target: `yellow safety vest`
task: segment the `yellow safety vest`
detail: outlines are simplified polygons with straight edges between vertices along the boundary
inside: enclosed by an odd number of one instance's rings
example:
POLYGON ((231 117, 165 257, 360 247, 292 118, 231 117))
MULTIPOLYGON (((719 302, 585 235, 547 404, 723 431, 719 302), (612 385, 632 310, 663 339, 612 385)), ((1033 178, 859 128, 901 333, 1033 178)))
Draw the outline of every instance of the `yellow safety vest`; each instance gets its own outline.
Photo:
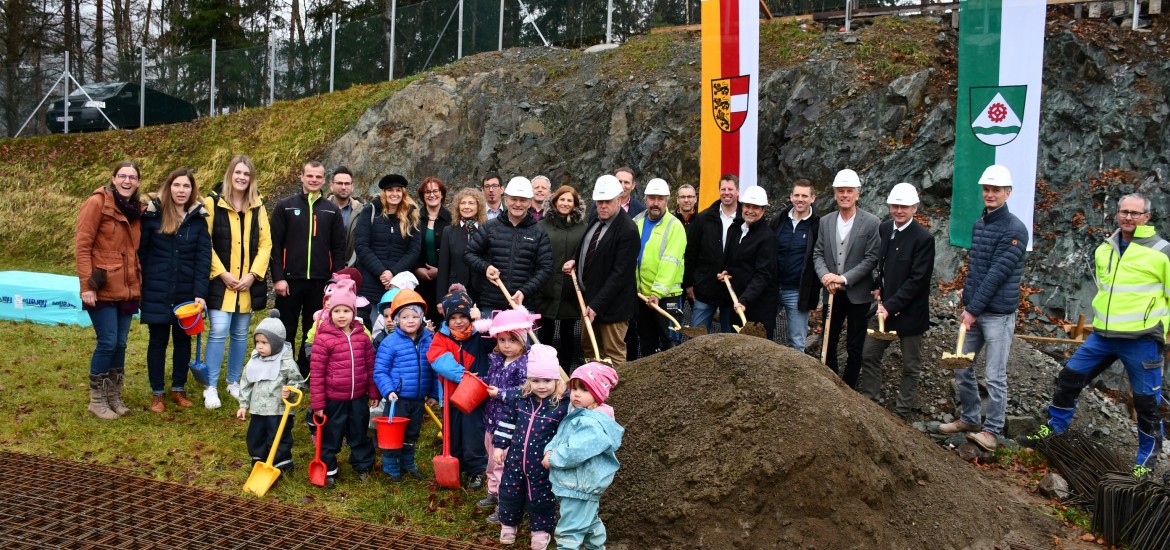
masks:
POLYGON ((1115 231, 1113 235, 1095 250, 1096 278, 1098 292, 1093 301, 1094 315, 1093 326, 1100 336, 1132 339, 1151 337, 1163 342, 1170 321, 1170 243, 1160 238, 1152 226, 1138 226, 1135 231, 1134 237, 1122 255, 1119 248, 1120 230, 1115 231))

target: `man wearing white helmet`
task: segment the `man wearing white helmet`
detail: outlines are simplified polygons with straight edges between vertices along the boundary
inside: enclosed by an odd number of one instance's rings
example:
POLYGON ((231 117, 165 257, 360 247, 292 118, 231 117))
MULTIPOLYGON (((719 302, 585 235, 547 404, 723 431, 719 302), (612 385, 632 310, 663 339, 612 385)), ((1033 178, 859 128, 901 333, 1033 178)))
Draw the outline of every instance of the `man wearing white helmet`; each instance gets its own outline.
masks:
POLYGON ((778 243, 765 218, 768 203, 766 191, 758 185, 750 187, 742 192, 739 199, 742 206, 743 225, 729 233, 725 259, 725 268, 719 277, 729 279, 739 301, 732 304, 733 309, 744 313, 748 322, 757 322, 763 324, 769 341, 774 337, 778 290, 777 265, 778 243))
POLYGON ((828 329, 824 337, 828 338, 828 352, 826 365, 841 376, 844 382, 852 388, 856 388, 866 334, 866 322, 873 297, 871 293, 873 287, 872 272, 876 265, 879 252, 879 218, 857 207, 861 184, 858 174, 850 169, 842 169, 833 181, 834 195, 838 210, 823 217, 819 224, 817 241, 814 248, 814 266, 823 286, 830 292, 832 302, 828 329), (838 369, 837 351, 841 330, 848 321, 847 362, 843 372, 838 369))
MULTIPOLYGON (((682 294, 683 262, 686 246, 686 230, 682 223, 669 212, 667 204, 670 194, 669 186, 665 180, 654 178, 649 181, 645 189, 646 210, 633 218, 640 237, 640 251, 637 262, 637 287, 640 294, 647 297, 651 303, 664 307, 671 302, 676 303, 682 294)), ((673 341, 669 335, 666 319, 645 303, 638 301, 636 326, 639 333, 640 355, 644 357, 673 346, 673 341)))
POLYGON ((596 212, 586 221, 587 229, 575 255, 562 266, 563 272, 567 274, 577 267, 577 277, 586 304, 585 321, 591 323, 596 337, 601 357, 591 358, 592 346, 586 330, 582 330, 582 345, 588 360, 609 360, 615 367, 626 362, 625 335, 630 319, 635 315, 636 295, 636 265, 639 249, 639 236, 634 222, 621 206, 621 186, 616 177, 606 174, 597 179, 593 193, 593 199, 596 212))
MULTIPOLYGON (((885 318, 885 330, 897 332, 902 354, 902 373, 894 409, 899 416, 906 418, 913 407, 921 374, 921 362, 922 336, 929 327, 929 298, 935 253, 935 243, 929 232, 914 219, 920 198, 911 183, 899 183, 892 188, 887 200, 891 218, 879 226, 880 252, 876 270, 874 295, 879 301, 877 315, 885 318)), ((877 402, 882 384, 882 372, 881 361, 890 341, 871 337, 866 339, 863 350, 863 362, 858 384, 859 393, 877 402)))
POLYGON ((529 211, 533 196, 532 183, 526 178, 517 176, 511 179, 504 190, 504 206, 507 213, 483 224, 472 236, 468 243, 464 258, 472 272, 484 275, 491 283, 482 288, 478 306, 485 312, 508 308, 509 304, 495 282, 502 281, 516 303, 523 305, 526 297, 535 296, 553 274, 551 243, 547 234, 537 223, 529 211))
POLYGON ((961 413, 960 419, 939 426, 939 433, 946 434, 968 432, 967 439, 988 451, 994 451, 1003 432, 1008 395, 1007 378, 1007 361, 1014 333, 1028 234, 1026 226, 1008 210, 1007 200, 1012 190, 1012 179, 1007 167, 992 164, 984 172, 979 181, 985 206, 982 217, 974 224, 968 271, 961 297, 965 307, 959 321, 968 329, 963 352, 977 354, 970 367, 955 370, 961 413), (985 413, 985 421, 981 423, 982 401, 974 367, 985 350, 986 354, 985 381, 989 399, 985 413))

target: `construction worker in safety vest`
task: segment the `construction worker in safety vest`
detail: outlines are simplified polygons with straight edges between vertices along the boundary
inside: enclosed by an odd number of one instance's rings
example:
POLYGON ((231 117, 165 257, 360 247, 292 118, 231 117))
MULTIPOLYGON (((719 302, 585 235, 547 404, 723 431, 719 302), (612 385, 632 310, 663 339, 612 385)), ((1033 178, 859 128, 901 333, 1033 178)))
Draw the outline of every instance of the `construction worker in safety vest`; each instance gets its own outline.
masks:
MULTIPOLYGON (((667 203, 670 195, 669 185, 663 179, 655 178, 649 181, 645 189, 646 209, 634 217, 641 244, 636 268, 638 293, 648 298, 650 302, 665 308, 669 304, 677 304, 683 292, 681 285, 684 271, 684 256, 687 242, 686 229, 680 221, 669 212, 667 203)), ((640 356, 644 357, 661 350, 669 349, 674 343, 668 332, 668 320, 644 302, 639 302, 636 323, 639 333, 640 356)))
POLYGON ((1044 439, 1065 431, 1073 418, 1079 393, 1097 376, 1119 359, 1124 366, 1133 391, 1133 404, 1137 414, 1138 447, 1133 470, 1134 477, 1143 477, 1151 471, 1162 449, 1163 425, 1160 410, 1166 332, 1170 325, 1170 243, 1158 236, 1153 226, 1145 225, 1151 217, 1151 202, 1140 194, 1130 194, 1119 199, 1117 216, 1118 230, 1095 250, 1095 274, 1098 290, 1093 302, 1094 314, 1093 331, 1059 372, 1055 394, 1048 409, 1049 419, 1037 434, 1020 438, 1020 445, 1034 448, 1044 439))

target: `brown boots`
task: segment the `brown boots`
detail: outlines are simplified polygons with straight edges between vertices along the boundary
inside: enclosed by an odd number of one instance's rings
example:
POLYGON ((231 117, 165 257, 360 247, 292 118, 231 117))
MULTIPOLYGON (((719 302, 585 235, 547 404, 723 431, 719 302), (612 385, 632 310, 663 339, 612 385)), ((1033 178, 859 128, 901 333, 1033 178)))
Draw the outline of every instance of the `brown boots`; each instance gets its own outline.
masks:
POLYGON ((97 417, 104 420, 113 420, 119 418, 118 414, 109 408, 106 396, 106 386, 108 383, 108 375, 89 375, 90 402, 87 410, 97 417))
POLYGON ((184 391, 171 391, 170 396, 175 402, 178 406, 184 408, 191 407, 195 404, 189 400, 186 395, 184 391))
POLYGON ((160 413, 165 411, 164 395, 159 394, 152 394, 152 398, 150 408, 151 412, 160 413))
POLYGON ((105 388, 105 393, 108 407, 120 416, 125 416, 132 411, 122 402, 122 393, 124 378, 124 369, 111 369, 108 376, 105 388))

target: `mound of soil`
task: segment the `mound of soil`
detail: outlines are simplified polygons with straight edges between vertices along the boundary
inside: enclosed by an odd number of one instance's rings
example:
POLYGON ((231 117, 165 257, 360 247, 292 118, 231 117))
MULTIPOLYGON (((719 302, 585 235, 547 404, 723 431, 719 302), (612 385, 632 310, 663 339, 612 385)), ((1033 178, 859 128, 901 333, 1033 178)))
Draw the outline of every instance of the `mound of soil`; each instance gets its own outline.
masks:
POLYGON ((973 548, 1046 547, 1069 533, 1025 495, 995 475, 985 475, 878 406, 852 391, 815 359, 763 339, 731 334, 705 336, 623 367, 620 384, 610 400, 627 432, 619 456, 622 466, 601 507, 613 548, 973 548))

